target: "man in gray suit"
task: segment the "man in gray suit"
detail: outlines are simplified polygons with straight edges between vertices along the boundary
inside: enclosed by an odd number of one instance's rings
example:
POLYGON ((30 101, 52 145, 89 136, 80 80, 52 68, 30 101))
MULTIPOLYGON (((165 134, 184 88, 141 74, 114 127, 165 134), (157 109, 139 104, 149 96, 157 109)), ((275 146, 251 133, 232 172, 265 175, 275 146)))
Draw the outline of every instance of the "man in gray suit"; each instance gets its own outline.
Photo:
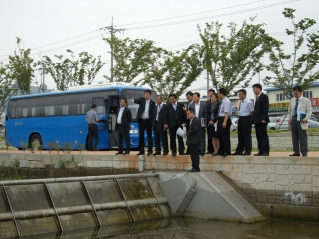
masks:
POLYGON ((308 149, 308 145, 306 129, 308 128, 308 122, 310 118, 312 113, 312 109, 310 100, 302 96, 302 87, 298 85, 293 88, 293 92, 294 98, 292 98, 288 109, 288 122, 291 126, 292 141, 294 153, 288 156, 300 156, 300 150, 303 157, 307 157, 308 149))
POLYGON ((200 155, 204 157, 206 145, 205 134, 206 122, 205 122, 207 114, 206 110, 206 106, 205 102, 200 102, 200 94, 199 92, 195 92, 193 95, 193 100, 194 102, 189 105, 189 110, 190 108, 194 109, 195 114, 196 116, 199 120, 201 124, 200 131, 200 155))

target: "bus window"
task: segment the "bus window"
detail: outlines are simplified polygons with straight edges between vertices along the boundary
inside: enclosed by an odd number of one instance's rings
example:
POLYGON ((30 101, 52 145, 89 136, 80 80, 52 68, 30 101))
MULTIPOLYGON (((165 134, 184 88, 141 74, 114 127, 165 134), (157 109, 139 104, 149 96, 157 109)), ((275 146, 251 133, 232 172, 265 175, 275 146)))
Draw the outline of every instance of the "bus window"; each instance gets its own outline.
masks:
POLYGON ((97 105, 96 112, 99 114, 104 114, 106 113, 105 108, 105 98, 103 97, 96 98, 97 97, 93 98, 93 99, 92 103, 97 105))
POLYGON ((56 113, 56 108, 57 98, 55 97, 43 97, 45 98, 38 99, 37 102, 35 114, 35 116, 54 116, 56 113))
POLYGON ((57 115, 73 115, 80 114, 79 105, 80 107, 79 100, 79 96, 77 95, 71 94, 69 95, 65 95, 59 96, 58 100, 57 109, 57 115))

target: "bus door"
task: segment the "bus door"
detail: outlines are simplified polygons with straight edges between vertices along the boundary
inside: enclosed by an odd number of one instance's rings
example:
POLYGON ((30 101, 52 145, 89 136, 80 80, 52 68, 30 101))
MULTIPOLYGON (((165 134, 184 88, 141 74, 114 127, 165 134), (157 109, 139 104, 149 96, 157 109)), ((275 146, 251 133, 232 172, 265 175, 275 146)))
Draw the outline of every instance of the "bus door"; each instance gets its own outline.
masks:
POLYGON ((108 125, 107 123, 108 119, 108 115, 107 110, 106 101, 104 97, 97 97, 92 99, 92 104, 96 104, 96 111, 98 115, 98 137, 99 135, 98 149, 108 149, 109 147, 108 125))
POLYGON ((109 148, 117 148, 118 146, 118 133, 116 121, 117 119, 116 120, 117 109, 120 107, 119 102, 119 96, 117 95, 110 95, 108 98, 107 103, 108 113, 109 111, 108 118, 108 124, 109 144, 109 148))

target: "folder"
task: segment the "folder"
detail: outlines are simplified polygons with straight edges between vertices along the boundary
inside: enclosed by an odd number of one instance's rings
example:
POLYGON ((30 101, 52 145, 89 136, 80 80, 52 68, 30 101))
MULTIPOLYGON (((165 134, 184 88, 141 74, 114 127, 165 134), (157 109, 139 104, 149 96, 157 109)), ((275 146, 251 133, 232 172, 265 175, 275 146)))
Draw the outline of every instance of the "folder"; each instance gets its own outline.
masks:
POLYGON ((297 112, 297 121, 300 121, 306 117, 306 112, 298 111, 297 112))

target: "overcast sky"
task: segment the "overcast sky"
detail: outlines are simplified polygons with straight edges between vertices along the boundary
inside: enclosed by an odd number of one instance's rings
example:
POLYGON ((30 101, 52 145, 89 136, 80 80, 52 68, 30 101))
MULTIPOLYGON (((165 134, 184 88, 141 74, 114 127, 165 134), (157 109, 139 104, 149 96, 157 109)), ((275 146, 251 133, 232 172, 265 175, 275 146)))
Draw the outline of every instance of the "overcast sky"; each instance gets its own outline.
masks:
MULTIPOLYGON (((0 60, 6 65, 8 56, 13 53, 16 48, 16 36, 22 39, 24 48, 31 48, 32 56, 37 62, 43 54, 51 57, 55 54, 66 55, 66 49, 70 49, 77 54, 85 50, 95 56, 101 55, 102 59, 106 64, 99 73, 95 81, 103 80, 102 74, 109 75, 110 60, 109 47, 101 38, 107 36, 109 32, 98 30, 109 25, 110 27, 112 16, 115 28, 126 30, 115 35, 119 37, 142 38, 155 41, 157 45, 173 51, 182 49, 193 43, 200 43, 197 27, 198 24, 203 28, 206 22, 218 21, 223 23, 223 33, 227 35, 227 24, 233 21, 239 25, 250 17, 257 16, 255 23, 265 23, 267 32, 285 42, 290 44, 291 40, 285 33, 285 28, 291 28, 291 22, 283 17, 282 13, 285 7, 293 8, 297 10, 295 14, 298 20, 305 17, 314 19, 318 22, 311 30, 319 30, 319 0, 219 0, 95 0, 0 0, 0 60)), ((206 86, 206 72, 196 81, 196 86, 206 86)), ((50 89, 54 87, 53 80, 46 83, 50 89)), ((287 53, 292 51, 291 46, 287 45, 287 53)), ((259 81, 257 75, 253 82, 259 81)), ((262 60, 267 63, 267 57, 262 60)), ((267 72, 261 72, 261 77, 267 72)))

